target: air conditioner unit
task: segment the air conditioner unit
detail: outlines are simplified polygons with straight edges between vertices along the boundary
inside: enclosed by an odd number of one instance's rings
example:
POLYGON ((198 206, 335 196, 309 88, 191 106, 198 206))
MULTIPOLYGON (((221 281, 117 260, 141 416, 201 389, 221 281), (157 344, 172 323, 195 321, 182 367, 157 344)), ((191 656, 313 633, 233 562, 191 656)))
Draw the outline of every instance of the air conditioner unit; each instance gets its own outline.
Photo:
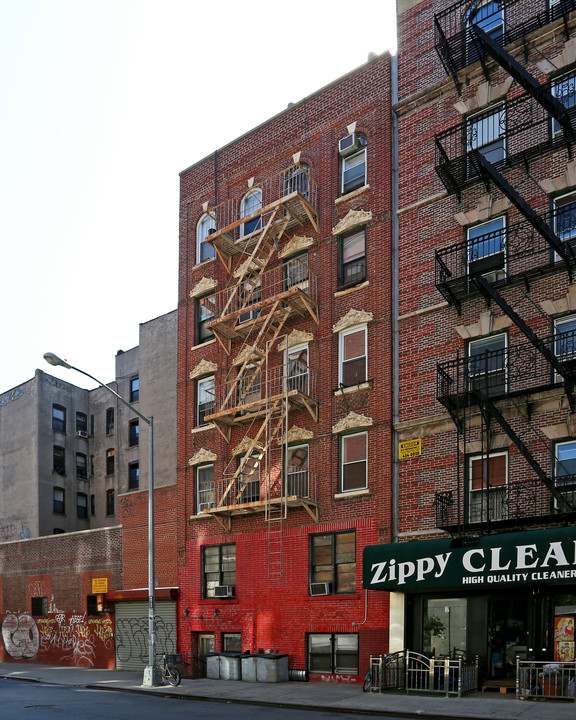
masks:
POLYGON ((215 586, 214 593, 215 597, 234 597, 235 592, 235 588, 232 586, 223 585, 221 586, 215 586))
POLYGON ((213 503, 209 502, 205 502, 203 503, 199 503, 198 508, 198 513, 202 513, 203 511, 212 507, 213 507, 213 503))
POLYGON ((77 432, 77 436, 83 438, 88 438, 88 432, 86 431, 78 430, 77 432))
POLYGON ((358 151, 360 147, 356 133, 353 133, 339 140, 339 154, 344 157, 352 154, 358 151))
POLYGON ((331 582, 317 582, 315 583, 310 583, 310 595, 315 596, 319 596, 326 595, 330 594, 331 588, 330 589, 331 582))

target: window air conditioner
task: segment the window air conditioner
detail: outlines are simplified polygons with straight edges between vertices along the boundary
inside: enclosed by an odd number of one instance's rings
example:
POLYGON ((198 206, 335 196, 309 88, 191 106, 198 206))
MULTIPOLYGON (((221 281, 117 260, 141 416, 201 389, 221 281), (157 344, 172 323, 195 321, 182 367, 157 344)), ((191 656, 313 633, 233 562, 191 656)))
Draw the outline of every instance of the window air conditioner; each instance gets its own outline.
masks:
POLYGON ((314 596, 318 596, 327 595, 330 593, 330 582, 318 582, 314 583, 310 583, 310 595, 314 596))
POLYGON ((358 151, 360 147, 356 133, 351 134, 343 138, 339 141, 339 154, 344 157, 352 154, 358 151))
POLYGON ((209 502, 205 502, 203 503, 199 503, 198 508, 198 513, 201 513, 205 510, 210 508, 214 505, 213 504, 209 502))
POLYGON ((78 430, 77 432, 77 436, 83 438, 88 438, 88 432, 86 431, 78 430))
POLYGON ((215 586, 214 591, 214 597, 233 597, 235 589, 233 586, 221 585, 223 586, 215 586))

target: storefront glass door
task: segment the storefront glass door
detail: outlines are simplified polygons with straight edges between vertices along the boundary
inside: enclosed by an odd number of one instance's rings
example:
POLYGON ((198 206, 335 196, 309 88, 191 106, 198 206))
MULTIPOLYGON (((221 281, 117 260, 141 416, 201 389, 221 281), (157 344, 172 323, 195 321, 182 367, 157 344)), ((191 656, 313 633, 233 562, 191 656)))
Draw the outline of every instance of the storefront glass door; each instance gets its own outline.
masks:
POLYGON ((425 599, 423 606, 423 653, 430 656, 456 658, 466 654, 467 646, 467 598, 440 598, 438 599, 425 599))
POLYGON ((496 680, 512 680, 515 676, 516 658, 526 659, 527 655, 528 629, 528 601, 522 596, 510 596, 505 599, 499 600, 490 600, 488 610, 488 678, 496 680))

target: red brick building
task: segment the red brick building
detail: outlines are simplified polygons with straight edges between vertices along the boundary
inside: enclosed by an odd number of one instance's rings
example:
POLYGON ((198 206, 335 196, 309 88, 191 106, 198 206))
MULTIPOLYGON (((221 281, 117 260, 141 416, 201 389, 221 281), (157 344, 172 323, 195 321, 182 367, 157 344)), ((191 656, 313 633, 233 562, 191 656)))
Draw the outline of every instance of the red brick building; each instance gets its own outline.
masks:
POLYGON ((388 599, 381 593, 367 599, 362 589, 361 559, 364 546, 390 540, 391 374, 391 269, 390 258, 391 58, 386 53, 311 95, 181 173, 178 405, 178 497, 181 558, 179 630, 180 649, 200 656, 208 651, 273 649, 289 655, 291 668, 308 669, 312 678, 357 680, 367 667, 370 654, 388 650, 388 599))
POLYGON ((390 620, 399 630, 399 646, 441 656, 478 655, 483 678, 512 682, 517 658, 555 661, 574 658, 575 578, 576 442, 574 379, 576 308, 574 284, 576 221, 576 176, 573 156, 574 139, 576 3, 570 2, 495 0, 489 2, 404 0, 399 1, 399 93, 396 107, 399 132, 399 341, 400 355, 398 441, 421 441, 421 452, 399 461, 398 545, 370 556, 379 565, 370 587, 392 590, 402 598, 390 620))

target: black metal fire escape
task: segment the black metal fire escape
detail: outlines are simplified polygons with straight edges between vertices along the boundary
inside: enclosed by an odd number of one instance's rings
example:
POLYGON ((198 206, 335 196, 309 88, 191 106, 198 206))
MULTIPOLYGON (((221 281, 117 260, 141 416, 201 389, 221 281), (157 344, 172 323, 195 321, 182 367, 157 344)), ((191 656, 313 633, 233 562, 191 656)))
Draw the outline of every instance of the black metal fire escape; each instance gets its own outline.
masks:
MULTIPOLYGON (((576 259, 572 244, 561 240, 550 223, 535 211, 501 173, 503 168, 522 163, 527 166, 529 158, 539 152, 522 152, 491 162, 481 147, 470 141, 465 131, 465 152, 463 157, 456 157, 455 144, 450 145, 451 138, 447 135, 444 145, 436 139, 437 159, 437 170, 448 191, 460 195, 462 183, 469 185, 481 179, 489 190, 491 185, 496 186, 510 201, 550 249, 549 258, 555 253, 567 271, 571 283, 576 259)), ((498 397, 506 397, 507 383, 491 390, 470 374, 470 365, 465 363, 451 376, 451 367, 438 366, 438 398, 450 412, 458 428, 459 442, 466 433, 466 416, 473 404, 479 407, 488 424, 492 418, 507 435, 554 500, 558 511, 563 513, 573 511, 573 505, 557 488, 554 480, 544 470, 526 444, 494 402, 498 397)), ((502 276, 508 274, 504 268, 498 273, 488 273, 467 260, 467 286, 447 282, 437 283, 438 288, 445 298, 460 310, 458 291, 472 284, 488 303, 495 302, 520 330, 549 367, 549 376, 562 380, 571 411, 576 411, 575 392, 576 376, 569 363, 564 363, 555 352, 554 339, 542 340, 501 294, 502 276)), ((541 85, 502 45, 503 38, 494 39, 476 25, 467 27, 464 43, 471 39, 475 45, 475 55, 481 62, 488 78, 486 57, 491 57, 508 73, 545 112, 548 119, 546 127, 555 119, 561 128, 560 140, 572 158, 572 146, 575 140, 574 121, 568 109, 553 93, 552 84, 541 85)), ((444 65, 457 81, 458 66, 450 56, 448 40, 436 17, 437 48, 444 65)), ((450 277, 451 271, 436 252, 437 276, 445 280, 450 277)), ((573 8, 571 2, 561 8, 567 11, 573 8)), ((506 276, 506 284, 514 283, 514 278, 506 276)), ((484 359, 485 373, 489 361, 484 359)), ((464 296, 471 294, 468 288, 464 296)), ((555 146, 550 142, 547 147, 555 146)))

